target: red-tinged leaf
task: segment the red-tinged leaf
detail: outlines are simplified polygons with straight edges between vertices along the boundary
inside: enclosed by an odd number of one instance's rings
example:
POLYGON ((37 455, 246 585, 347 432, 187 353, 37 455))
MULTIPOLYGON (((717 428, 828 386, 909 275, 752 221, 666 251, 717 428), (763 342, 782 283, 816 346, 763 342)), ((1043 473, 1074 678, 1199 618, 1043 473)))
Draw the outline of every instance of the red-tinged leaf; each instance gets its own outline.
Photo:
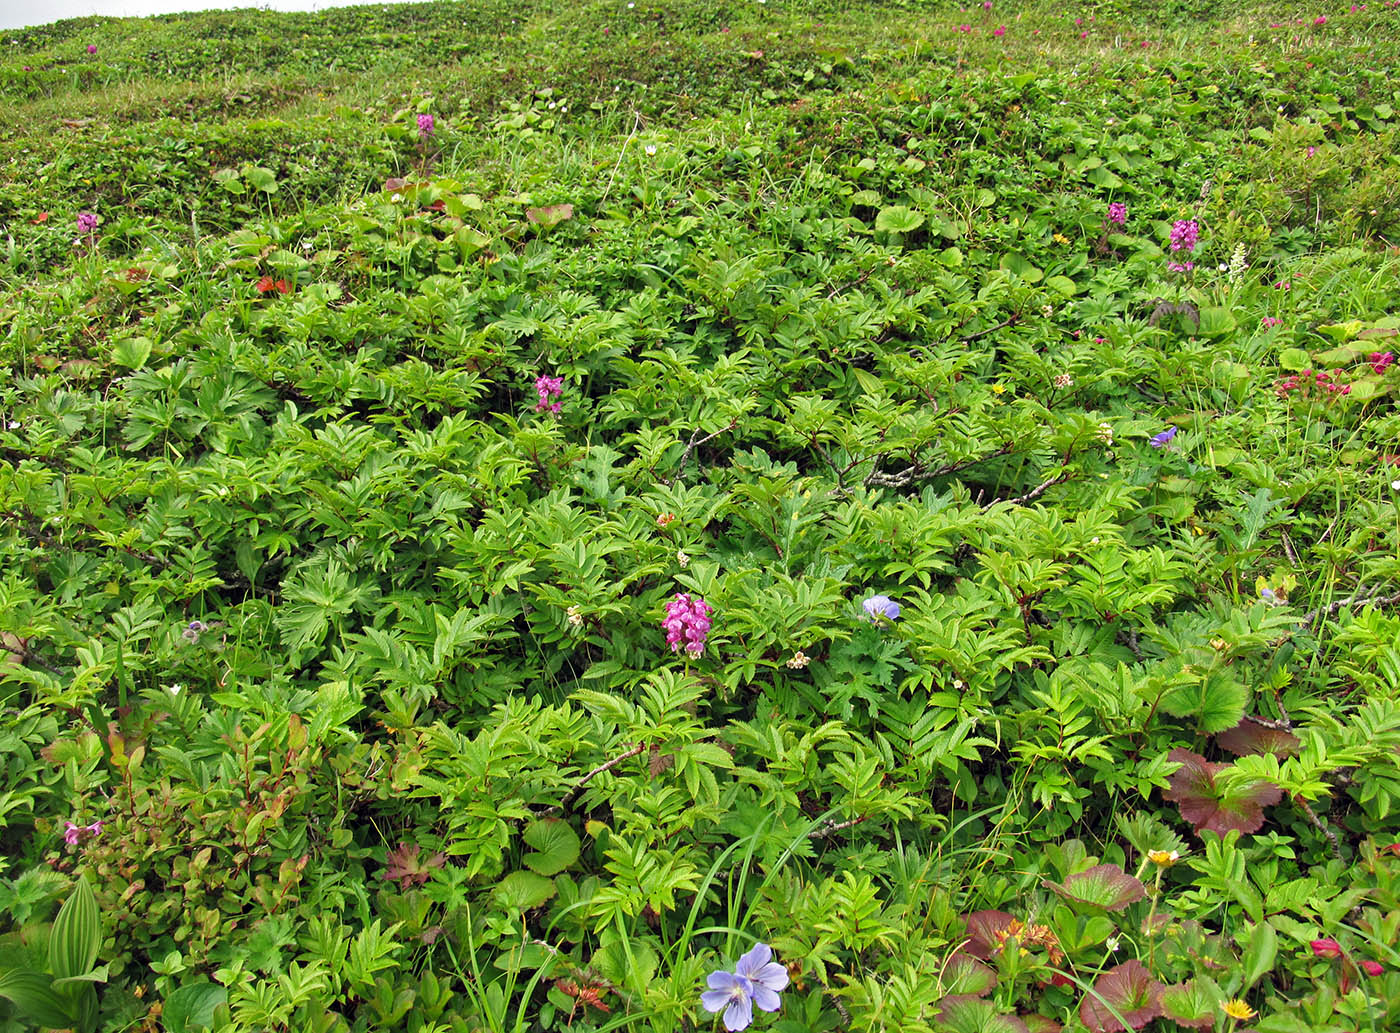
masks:
POLYGON ((48 221, 51 216, 51 212, 43 211, 38 214, 32 221, 33 224, 42 224, 48 221))
POLYGON ((383 185, 384 192, 393 193, 402 191, 408 183, 407 179, 399 177, 391 177, 386 179, 383 185))
POLYGON ((421 885, 427 881, 434 869, 441 868, 445 862, 445 855, 440 852, 420 859, 420 846, 401 842, 398 847, 386 853, 386 866, 381 874, 385 879, 398 881, 402 890, 406 890, 415 885, 421 885))
POLYGON ((1080 1017, 1089 1028, 1097 1033, 1115 1033, 1126 1028, 1139 1029, 1162 1014, 1162 996, 1164 988, 1141 962, 1134 960, 1119 965, 1100 976, 1094 984, 1094 993, 1086 995, 1080 1006, 1080 1017))
POLYGON ((965 916, 967 942, 962 949, 979 959, 986 960, 1001 946, 1002 940, 997 934, 1005 932, 1016 919, 1008 913, 994 910, 983 910, 965 916))
POLYGON ((942 974, 941 983, 945 994, 952 996, 964 996, 983 997, 997 985, 997 977, 993 969, 984 964, 965 951, 959 951, 951 957, 942 974))
POLYGON ((1235 726, 1216 735, 1216 744, 1221 748, 1237 756, 1271 753, 1280 757, 1295 756, 1301 747, 1301 740, 1286 729, 1269 727, 1257 723, 1247 717, 1235 726))
POLYGON ((1217 787, 1216 776, 1232 765, 1212 763, 1190 751, 1179 747, 1169 752, 1168 759, 1182 765, 1170 778, 1170 788, 1163 793, 1164 799, 1178 804, 1183 818, 1192 824, 1198 836, 1203 830, 1211 830, 1222 836, 1232 829, 1245 833, 1256 832, 1264 823, 1263 808, 1277 803, 1283 795, 1278 787, 1261 779, 1234 785, 1226 792, 1217 787))
POLYGON ((1062 1025, 1053 1019, 1039 1014, 1023 1014, 1019 1016, 1027 1028, 1028 1033, 1061 1033, 1062 1025))
POLYGON ((1110 911, 1118 911, 1146 896, 1146 889, 1138 879, 1129 875, 1119 866, 1111 864, 1102 864, 1070 876, 1061 885, 1045 879, 1045 884, 1070 901, 1080 903, 1110 911))
POLYGON ((1165 987, 1161 999, 1163 1015, 1182 1026, 1198 1029, 1209 1028, 1216 1022, 1223 998, 1217 986, 1211 980, 1193 979, 1184 983, 1165 987))
POLYGON ((549 229, 573 217, 573 205, 568 203, 526 209, 525 215, 527 220, 531 223, 545 229, 549 229))
POLYGON ((993 1002, 966 996, 949 996, 939 1002, 939 1013, 933 1026, 937 1033, 1029 1033, 1026 1024, 1017 1016, 998 1013, 993 1002))

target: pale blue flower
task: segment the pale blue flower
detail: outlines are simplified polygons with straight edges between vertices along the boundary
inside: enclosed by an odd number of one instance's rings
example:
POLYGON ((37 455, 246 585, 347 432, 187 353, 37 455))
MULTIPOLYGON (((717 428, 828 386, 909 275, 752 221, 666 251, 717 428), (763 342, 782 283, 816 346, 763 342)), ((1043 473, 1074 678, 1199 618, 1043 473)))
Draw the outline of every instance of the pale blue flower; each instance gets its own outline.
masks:
POLYGON ((1160 449, 1165 447, 1175 436, 1178 432, 1177 426, 1170 426, 1170 427, 1151 438, 1149 443, 1154 448, 1160 449))
POLYGON ((765 944, 759 943, 740 957, 733 973, 723 970, 712 972, 707 979, 708 990, 702 993, 701 1002, 706 1011, 713 1013, 723 1012, 724 1029, 731 1031, 745 1030, 753 1021, 753 1007, 758 1007, 761 1011, 776 1012, 780 1006, 779 992, 788 985, 789 978, 785 967, 772 961, 772 949, 765 944))
POLYGON ((900 617, 901 609, 900 605, 884 595, 874 595, 864 601, 862 605, 865 612, 872 621, 877 621, 882 618, 888 619, 892 621, 900 617))

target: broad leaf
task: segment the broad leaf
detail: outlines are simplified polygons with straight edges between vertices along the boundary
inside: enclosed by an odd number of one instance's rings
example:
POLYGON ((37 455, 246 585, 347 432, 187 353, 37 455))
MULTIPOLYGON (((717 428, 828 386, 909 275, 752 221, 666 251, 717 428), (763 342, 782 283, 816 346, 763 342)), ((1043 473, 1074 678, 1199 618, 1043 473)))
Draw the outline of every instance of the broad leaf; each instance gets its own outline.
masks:
POLYGON ((945 994, 952 996, 964 996, 983 997, 997 985, 997 977, 993 969, 981 962, 965 951, 959 951, 952 956, 941 975, 941 984, 945 994))
POLYGON ((1045 884, 1070 901, 1084 904, 1110 911, 1118 911, 1146 896, 1146 889, 1138 879, 1126 873, 1121 867, 1111 864, 1101 864, 1084 871, 1071 875, 1061 884, 1045 879, 1045 884))
POLYGON ((1060 1033, 1063 1027, 1060 1023, 1046 1016, 1038 1014, 1023 1014, 1019 1016, 1027 1027, 1028 1033, 1060 1033))
POLYGON ((192 1033, 213 1026, 215 1009, 227 1000, 227 991, 223 986, 207 981, 182 986, 165 998, 162 1021, 166 1033, 192 1033))
POLYGON ((1163 1015, 1182 1026, 1199 1029, 1209 1028, 1214 1024, 1220 1012, 1223 995, 1214 982, 1205 978, 1195 978, 1184 983, 1165 987, 1161 999, 1163 1015))
POLYGON ((876 231, 905 234, 913 232, 921 227, 925 221, 924 215, 905 206, 897 205, 881 209, 875 220, 876 231))
POLYGON ((1164 987, 1140 961, 1132 960, 1119 965, 1100 976, 1095 982, 1092 993, 1086 996, 1080 1005, 1080 1017, 1089 1028, 1097 1033, 1115 1033, 1126 1028, 1139 1029, 1162 1014, 1162 996, 1164 987))
POLYGON ((1177 717, 1194 718, 1200 731, 1209 734, 1233 727, 1242 719, 1250 699, 1250 689, 1226 671, 1217 670, 1203 673, 1199 679, 1172 688, 1163 697, 1160 705, 1163 710, 1177 717))
POLYGON ((498 900, 506 907, 521 911, 530 910, 543 904, 555 894, 556 888, 552 880, 528 871, 515 871, 506 876, 495 888, 494 892, 498 900))
POLYGON ((85 878, 79 877, 71 893, 60 909, 54 923, 49 940, 49 965, 51 974, 58 979, 79 976, 92 971, 101 943, 101 932, 97 904, 91 888, 85 878))
POLYGON ((940 1033, 1029 1033, 1025 1024, 1015 1015, 1000 1014, 992 1002, 972 997, 960 996, 949 996, 939 1002, 939 1013, 933 1027, 940 1033))
POLYGON ((565 221, 573 218, 574 213, 573 204, 563 203, 554 205, 530 208, 525 211, 526 218, 530 223, 545 229, 550 229, 565 221))
POLYGON ((967 953, 984 960, 990 958, 994 950, 1000 947, 1006 930, 1016 919, 1005 911, 985 910, 972 913, 965 917, 967 942, 963 948, 967 953))
POLYGON ((1278 787, 1262 779, 1247 780, 1224 790, 1217 786, 1215 776, 1232 765, 1211 763, 1191 751, 1178 747, 1170 752, 1167 759, 1182 765, 1169 779, 1170 787, 1163 793, 1164 799, 1177 803, 1184 819, 1192 824, 1198 836, 1203 830, 1211 830, 1222 836, 1231 829, 1246 833, 1256 832, 1264 824, 1263 807, 1277 803, 1283 795, 1278 787))
POLYGON ((19 1012, 41 1026, 52 1028, 63 1028, 72 1024, 74 1017, 68 1010, 67 1004, 53 989, 49 977, 36 972, 16 970, 0 974, 0 997, 10 1001, 19 1012))
POLYGON ((536 852, 525 855, 522 862, 534 872, 542 876, 553 876, 565 870, 577 861, 580 851, 580 839, 568 822, 557 818, 546 818, 534 822, 526 828, 523 837, 526 844, 534 848, 536 852))
POLYGON ((1219 733, 1215 740, 1217 746, 1237 756, 1271 753, 1280 757, 1294 756, 1298 753, 1301 745, 1300 739, 1288 730, 1266 726, 1246 718, 1232 728, 1219 733))

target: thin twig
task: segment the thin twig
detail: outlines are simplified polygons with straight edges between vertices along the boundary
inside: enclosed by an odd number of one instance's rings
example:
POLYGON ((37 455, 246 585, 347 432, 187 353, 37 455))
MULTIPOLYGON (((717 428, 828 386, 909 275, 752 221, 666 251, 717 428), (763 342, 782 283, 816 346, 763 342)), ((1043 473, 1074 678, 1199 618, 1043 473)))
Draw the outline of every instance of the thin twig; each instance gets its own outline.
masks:
POLYGON ((874 271, 874 267, 864 272, 855 280, 832 289, 827 296, 828 301, 832 300, 839 294, 851 288, 860 286, 870 278, 874 271))
POLYGON ((702 445, 726 432, 733 430, 737 423, 737 419, 734 419, 725 427, 704 437, 697 440, 696 436, 700 433, 698 429, 694 431, 683 453, 674 476, 667 482, 668 486, 673 485, 681 479, 691 454, 698 445, 702 445))
POLYGON ((1295 795, 1292 801, 1300 807, 1312 825, 1328 839, 1338 860, 1343 860, 1343 855, 1337 835, 1317 815, 1302 797, 1295 795))
POLYGON ((988 334, 1015 324, 1018 319, 1018 315, 1014 314, 1004 321, 1000 323, 969 335, 964 336, 960 339, 964 343, 968 343, 988 334))
POLYGON ((1067 480, 1071 475, 1066 471, 1054 477, 1043 482, 1026 494, 1014 498, 1001 500, 994 500, 981 507, 985 510, 1000 503, 1012 505, 1022 505, 1037 498, 1051 487, 1067 480))
POLYGON ((1286 718, 1277 721, 1249 714, 1244 714, 1243 720, 1267 729, 1289 731, 1292 727, 1291 721, 1286 718))
POLYGON ((623 753, 605 762, 586 773, 560 802, 558 809, 567 810, 582 792, 588 783, 596 776, 611 769, 626 760, 643 752, 648 747, 644 741, 633 746, 623 753))
POLYGON ((857 825, 867 820, 869 816, 862 816, 848 821, 838 823, 832 822, 825 822, 823 827, 808 834, 808 838, 814 840, 823 839, 837 832, 857 825))
POLYGON ((1400 603, 1400 593, 1382 596, 1373 591, 1365 591, 1305 613, 1300 623, 1303 627, 1310 628, 1321 617, 1333 617, 1345 607, 1361 604, 1384 605, 1392 605, 1400 603))

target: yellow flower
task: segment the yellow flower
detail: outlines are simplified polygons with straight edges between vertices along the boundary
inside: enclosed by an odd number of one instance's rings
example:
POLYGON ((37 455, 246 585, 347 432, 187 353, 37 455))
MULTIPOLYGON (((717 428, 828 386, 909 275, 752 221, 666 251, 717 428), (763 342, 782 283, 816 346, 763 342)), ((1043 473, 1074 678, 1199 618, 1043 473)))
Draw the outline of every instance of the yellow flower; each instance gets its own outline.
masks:
POLYGON ((1178 851, 1153 850, 1148 852, 1148 857, 1151 862, 1156 865, 1163 868, 1171 866, 1179 859, 1180 855, 1178 851))
POLYGON ((1052 238, 1055 243, 1063 245, 1066 245, 1070 243, 1069 238, 1060 233, 1056 232, 1052 238))
POLYGON ((999 395, 1003 394, 1006 389, 1004 385, 1000 384, 994 384, 991 389, 994 394, 999 395))
POLYGON ((1227 1016, 1242 1021, 1251 1019, 1258 1013, 1241 999, 1236 998, 1224 1003, 1223 1008, 1227 1016))

